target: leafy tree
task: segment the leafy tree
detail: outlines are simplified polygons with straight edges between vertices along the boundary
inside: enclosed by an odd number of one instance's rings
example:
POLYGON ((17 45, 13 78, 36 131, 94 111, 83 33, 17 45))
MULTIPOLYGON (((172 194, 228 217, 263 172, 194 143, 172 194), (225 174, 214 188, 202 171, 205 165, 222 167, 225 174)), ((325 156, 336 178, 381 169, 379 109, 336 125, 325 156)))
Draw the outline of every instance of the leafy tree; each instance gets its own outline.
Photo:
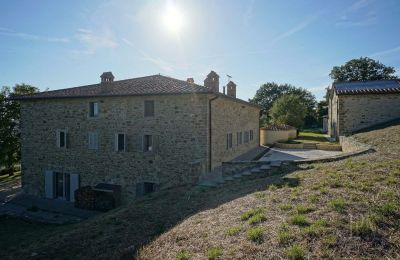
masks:
POLYGON ((318 125, 322 127, 323 117, 324 116, 328 114, 328 102, 326 100, 322 100, 317 103, 317 117, 318 125))
POLYGON ((0 92, 0 166, 4 166, 11 176, 13 173, 13 167, 15 163, 19 162, 20 158, 20 133, 19 128, 20 110, 20 106, 18 102, 9 98, 13 96, 18 95, 30 94, 40 91, 35 87, 24 84, 17 84, 12 90, 8 87, 3 87, 0 92))
POLYGON ((288 95, 285 94, 280 97, 274 102, 272 107, 270 111, 270 114, 272 118, 273 123, 282 124, 287 124, 293 126, 297 128, 302 128, 304 125, 304 119, 306 115, 307 109, 306 105, 303 102, 300 96, 292 94, 288 95))
POLYGON ((270 112, 273 104, 277 99, 283 95, 288 95, 292 94, 298 96, 303 104, 306 106, 306 115, 305 117, 306 125, 310 126, 316 122, 316 112, 315 108, 316 104, 316 99, 312 93, 305 89, 296 87, 289 84, 278 84, 273 82, 269 82, 262 85, 257 91, 253 99, 248 100, 251 102, 259 105, 263 108, 261 120, 261 125, 265 125, 271 121, 270 112))
POLYGON ((384 65, 378 61, 367 57, 361 57, 358 59, 353 59, 347 62, 341 66, 334 66, 329 76, 336 82, 362 81, 363 80, 376 80, 393 79, 397 79, 396 72, 394 68, 389 66, 384 65))

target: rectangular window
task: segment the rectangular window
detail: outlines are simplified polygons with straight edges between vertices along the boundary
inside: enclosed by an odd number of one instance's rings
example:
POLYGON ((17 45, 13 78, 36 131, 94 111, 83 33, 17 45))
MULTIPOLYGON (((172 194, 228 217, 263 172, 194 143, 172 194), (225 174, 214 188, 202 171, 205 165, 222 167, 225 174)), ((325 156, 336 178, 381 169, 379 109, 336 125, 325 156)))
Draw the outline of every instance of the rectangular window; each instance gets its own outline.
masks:
POLYGON ((239 132, 237 132, 237 146, 239 146, 239 132))
POLYGON ((232 133, 228 133, 230 134, 227 134, 227 144, 226 149, 228 149, 232 148, 232 133))
POLYGON ((244 143, 248 143, 249 141, 249 132, 247 131, 245 131, 244 136, 244 143))
POLYGON ((89 105, 89 116, 92 117, 97 117, 99 113, 98 104, 97 102, 90 102, 89 105))
POLYGON ((98 148, 98 133, 96 132, 91 132, 89 133, 88 148, 92 150, 97 150, 98 148))
POLYGON ((126 149, 126 135, 123 133, 119 133, 115 135, 115 150, 118 151, 125 151, 126 149))
POLYGON ((144 148, 144 152, 152 152, 153 150, 153 136, 151 135, 144 135, 144 144, 143 142, 144 148))
POLYGON ((151 182, 144 182, 140 183, 137 183, 136 186, 136 196, 142 196, 150 193, 155 191, 155 188, 156 184, 151 182))
POLYGON ((254 137, 254 135, 253 130, 250 130, 250 141, 252 141, 254 137))
POLYGON ((239 137, 239 144, 242 144, 243 139, 243 135, 241 131, 239 137))
POLYGON ((154 115, 154 101, 150 100, 146 100, 145 102, 144 100, 144 116, 147 117, 153 117, 154 115))
POLYGON ((67 148, 67 132, 64 130, 57 130, 57 147, 62 148, 67 148))

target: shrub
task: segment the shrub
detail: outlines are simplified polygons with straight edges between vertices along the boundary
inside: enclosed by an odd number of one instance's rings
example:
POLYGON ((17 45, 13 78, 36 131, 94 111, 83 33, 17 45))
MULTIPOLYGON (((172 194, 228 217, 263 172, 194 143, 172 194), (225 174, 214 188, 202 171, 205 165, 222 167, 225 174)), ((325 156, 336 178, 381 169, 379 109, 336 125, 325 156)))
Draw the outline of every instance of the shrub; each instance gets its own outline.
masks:
POLYGON ((286 252, 285 251, 287 257, 291 259, 298 260, 304 259, 304 255, 305 255, 303 247, 301 245, 295 244, 287 249, 286 252))
POLYGON ((253 225, 261 222, 266 220, 266 217, 264 213, 259 213, 255 215, 250 218, 249 219, 249 224, 253 225))
POLYGON ((310 212, 314 211, 314 208, 309 205, 306 205, 300 204, 296 206, 296 209, 297 213, 302 214, 310 213, 310 212))
POLYGON ((232 236, 236 235, 241 231, 242 227, 240 226, 232 226, 234 227, 230 227, 225 233, 227 234, 225 235, 232 236))
POLYGON ((280 204, 279 207, 282 211, 283 210, 287 211, 292 209, 292 205, 288 204, 280 204))
POLYGON ((300 214, 296 214, 292 216, 289 219, 289 223, 294 224, 292 225, 305 226, 309 225, 309 223, 305 216, 300 214))
POLYGON ((254 228, 250 228, 247 232, 247 238, 252 241, 254 242, 261 243, 263 239, 263 236, 264 232, 262 228, 258 227, 254 228))
POLYGON ((185 250, 181 250, 177 253, 176 258, 178 260, 188 260, 189 258, 189 253, 185 250))
POLYGON ((247 220, 257 214, 263 213, 262 212, 266 209, 264 208, 256 208, 252 209, 248 211, 241 215, 241 220, 243 221, 247 220))
POLYGON ((222 249, 218 248, 212 248, 208 250, 207 255, 208 260, 215 260, 219 258, 223 254, 222 249))
POLYGON ((346 205, 346 201, 342 198, 338 198, 333 200, 329 203, 329 206, 334 210, 338 212, 343 213, 345 209, 346 205))

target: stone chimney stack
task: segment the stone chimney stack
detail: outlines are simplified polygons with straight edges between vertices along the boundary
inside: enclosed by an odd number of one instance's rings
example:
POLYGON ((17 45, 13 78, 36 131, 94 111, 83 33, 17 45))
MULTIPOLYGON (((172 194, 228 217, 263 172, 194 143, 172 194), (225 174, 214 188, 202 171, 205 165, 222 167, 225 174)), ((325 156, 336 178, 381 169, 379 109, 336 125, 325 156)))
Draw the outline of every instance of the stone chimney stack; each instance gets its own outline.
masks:
POLYGON ((187 82, 191 84, 194 84, 194 79, 192 78, 187 78, 187 82))
POLYGON ((229 82, 227 85, 227 95, 231 97, 236 98, 236 84, 234 82, 230 81, 229 82))
POLYGON ((114 81, 114 77, 112 73, 113 72, 103 72, 101 76, 100 75, 102 85, 103 83, 112 82, 114 81))
POLYGON ((207 77, 204 81, 204 86, 208 88, 213 92, 215 93, 219 93, 219 76, 216 72, 212 71, 207 75, 207 77))

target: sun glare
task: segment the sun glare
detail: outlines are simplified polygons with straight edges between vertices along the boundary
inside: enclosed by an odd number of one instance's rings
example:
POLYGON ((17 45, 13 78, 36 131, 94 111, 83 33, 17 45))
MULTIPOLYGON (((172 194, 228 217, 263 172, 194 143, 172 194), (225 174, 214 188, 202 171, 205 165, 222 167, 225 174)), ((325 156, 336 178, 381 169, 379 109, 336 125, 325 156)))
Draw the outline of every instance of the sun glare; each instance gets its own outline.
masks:
POLYGON ((181 12, 177 7, 173 5, 170 5, 166 8, 165 13, 163 18, 163 22, 167 29, 171 32, 177 34, 179 34, 184 24, 184 18, 181 12))

